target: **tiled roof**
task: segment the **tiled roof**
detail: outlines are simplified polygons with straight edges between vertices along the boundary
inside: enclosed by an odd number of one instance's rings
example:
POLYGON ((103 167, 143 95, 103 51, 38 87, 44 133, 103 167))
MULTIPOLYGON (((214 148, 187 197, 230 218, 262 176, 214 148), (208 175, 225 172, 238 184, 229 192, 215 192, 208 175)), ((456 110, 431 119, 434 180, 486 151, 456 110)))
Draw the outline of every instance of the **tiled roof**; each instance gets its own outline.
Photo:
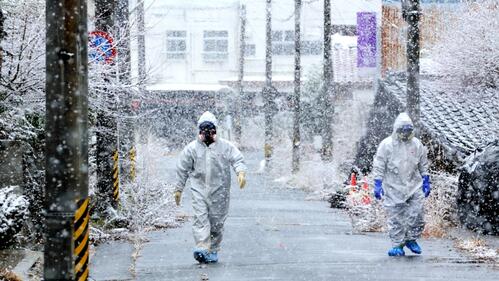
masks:
MULTIPOLYGON (((440 143, 451 150, 455 150, 466 155, 494 140, 499 138, 499 89, 486 89, 478 90, 471 88, 463 89, 451 84, 442 83, 438 78, 430 79, 421 80, 421 122, 424 130, 430 134, 433 138, 437 138, 440 143)), ((399 75, 389 75, 384 82, 385 88, 395 96, 404 108, 406 97, 406 82, 404 78, 399 75)))
MULTIPOLYGON (((482 148, 493 141, 499 139, 499 89, 486 89, 478 90, 471 88, 464 89, 452 83, 443 83, 444 79, 433 76, 421 76, 421 138, 429 150, 429 156, 432 160, 432 167, 452 172, 463 164, 467 156, 477 149, 482 148)), ((373 108, 370 113, 366 133, 358 143, 355 164, 358 168, 369 170, 372 166, 372 160, 379 144, 383 139, 391 134, 394 120, 400 112, 405 111, 406 95, 406 80, 403 74, 388 74, 380 84, 375 99, 373 108)))

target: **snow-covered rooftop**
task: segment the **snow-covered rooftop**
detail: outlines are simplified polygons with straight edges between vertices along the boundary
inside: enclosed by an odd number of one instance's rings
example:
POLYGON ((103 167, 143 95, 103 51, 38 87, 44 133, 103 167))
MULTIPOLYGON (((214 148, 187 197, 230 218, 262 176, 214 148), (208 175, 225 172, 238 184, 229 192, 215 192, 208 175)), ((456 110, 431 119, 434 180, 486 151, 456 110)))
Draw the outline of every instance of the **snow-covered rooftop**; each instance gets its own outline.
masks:
POLYGON ((218 84, 155 84, 147 86, 147 90, 150 91, 211 91, 215 92, 223 90, 228 88, 227 86, 218 84))
MULTIPOLYGON (((243 79, 243 81, 248 82, 264 82, 267 80, 266 79, 265 75, 245 75, 243 79)), ((294 81, 294 76, 292 75, 272 75, 272 81, 275 82, 290 82, 294 81)), ((237 76, 234 76, 220 81, 227 82, 235 82, 239 81, 237 76)))

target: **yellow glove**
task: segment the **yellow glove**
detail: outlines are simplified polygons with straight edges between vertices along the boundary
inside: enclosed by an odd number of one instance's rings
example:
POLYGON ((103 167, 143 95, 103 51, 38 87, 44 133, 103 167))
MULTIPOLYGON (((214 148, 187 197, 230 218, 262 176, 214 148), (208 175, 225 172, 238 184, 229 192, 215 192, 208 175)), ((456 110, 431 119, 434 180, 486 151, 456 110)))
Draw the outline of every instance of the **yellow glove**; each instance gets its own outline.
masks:
POLYGON ((242 171, 237 174, 237 176, 239 185, 242 190, 245 187, 246 183, 246 181, 245 172, 242 171))
POLYGON ((176 205, 179 206, 180 204, 182 192, 180 191, 176 191, 174 194, 176 205))

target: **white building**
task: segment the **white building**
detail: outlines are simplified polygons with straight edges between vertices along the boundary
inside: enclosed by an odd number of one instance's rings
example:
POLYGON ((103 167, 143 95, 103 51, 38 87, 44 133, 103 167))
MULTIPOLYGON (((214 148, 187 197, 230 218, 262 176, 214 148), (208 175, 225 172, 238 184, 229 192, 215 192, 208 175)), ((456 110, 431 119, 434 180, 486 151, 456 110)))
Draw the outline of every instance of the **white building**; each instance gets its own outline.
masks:
MULTIPOLYGON (((247 11, 245 73, 245 81, 249 81, 248 85, 259 87, 264 80, 265 64, 265 18, 266 0, 261 0, 146 0, 146 66, 150 76, 149 84, 156 85, 170 84, 169 89, 176 84, 216 85, 229 83, 237 79, 239 65, 240 6, 244 3, 247 11)), ((273 0, 272 4, 273 54, 273 80, 284 87, 293 80, 294 60, 294 0, 273 0)), ((323 26, 323 0, 303 0, 302 17, 302 63, 304 75, 314 67, 321 68, 322 58, 323 26)), ((357 12, 375 11, 379 14, 381 10, 381 0, 332 0, 332 16, 333 26, 345 26, 355 30, 357 12)), ((346 65, 355 68, 352 63, 345 63, 345 58, 340 58, 336 55, 334 63, 336 73, 345 78, 345 70, 337 68, 346 65)), ((354 57, 346 59, 355 61, 354 57)), ((354 56, 355 52, 348 52, 354 56)))

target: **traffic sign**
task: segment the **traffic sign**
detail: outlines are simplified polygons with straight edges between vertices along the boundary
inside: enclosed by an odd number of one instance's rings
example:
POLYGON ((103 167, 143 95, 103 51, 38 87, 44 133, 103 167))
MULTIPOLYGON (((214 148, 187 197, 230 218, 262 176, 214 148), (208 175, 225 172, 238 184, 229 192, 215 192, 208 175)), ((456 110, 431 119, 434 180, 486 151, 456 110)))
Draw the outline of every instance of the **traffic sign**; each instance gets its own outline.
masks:
POLYGON ((116 50, 113 39, 108 33, 101 31, 94 31, 89 33, 89 57, 93 60, 97 62, 111 63, 114 58, 115 58, 116 54, 116 50))

